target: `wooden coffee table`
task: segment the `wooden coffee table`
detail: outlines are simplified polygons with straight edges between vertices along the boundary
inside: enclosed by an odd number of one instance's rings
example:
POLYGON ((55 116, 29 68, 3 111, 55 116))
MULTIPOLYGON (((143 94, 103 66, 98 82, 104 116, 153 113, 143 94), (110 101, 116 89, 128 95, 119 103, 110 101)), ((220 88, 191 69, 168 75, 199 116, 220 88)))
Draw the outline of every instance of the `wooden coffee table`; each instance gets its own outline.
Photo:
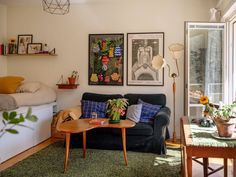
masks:
POLYGON ((68 121, 63 123, 59 126, 58 130, 66 134, 66 146, 65 151, 64 168, 64 172, 66 172, 68 160, 69 152, 70 141, 70 137, 71 133, 83 133, 83 156, 85 159, 86 155, 86 131, 88 131, 95 128, 120 128, 122 133, 122 141, 123 149, 125 164, 128 165, 126 149, 126 128, 130 128, 135 126, 135 123, 129 120, 121 120, 120 123, 113 124, 109 124, 108 119, 97 118, 100 120, 104 120, 105 122, 101 125, 91 124, 88 122, 92 119, 83 119, 68 121))

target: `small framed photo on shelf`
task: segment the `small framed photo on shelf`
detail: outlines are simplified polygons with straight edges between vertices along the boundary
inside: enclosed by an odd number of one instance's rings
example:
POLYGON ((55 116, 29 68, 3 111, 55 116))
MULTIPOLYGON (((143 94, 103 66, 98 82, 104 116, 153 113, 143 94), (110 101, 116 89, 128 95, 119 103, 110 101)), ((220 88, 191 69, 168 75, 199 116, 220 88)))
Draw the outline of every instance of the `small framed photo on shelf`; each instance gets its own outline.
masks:
POLYGON ((29 43, 27 46, 27 54, 37 54, 41 52, 42 50, 42 43, 29 43))
POLYGON ((19 54, 27 54, 27 46, 28 44, 33 42, 33 35, 31 34, 21 34, 23 35, 18 35, 17 47, 18 45, 17 52, 19 54))

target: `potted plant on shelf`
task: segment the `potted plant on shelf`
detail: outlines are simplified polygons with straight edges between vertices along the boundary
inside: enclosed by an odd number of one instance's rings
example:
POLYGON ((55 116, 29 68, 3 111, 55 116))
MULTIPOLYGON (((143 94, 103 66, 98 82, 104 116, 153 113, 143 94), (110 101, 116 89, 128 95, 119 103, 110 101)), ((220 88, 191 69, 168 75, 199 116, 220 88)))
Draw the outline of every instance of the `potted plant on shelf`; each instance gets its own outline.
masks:
POLYGON ((123 116, 125 113, 126 108, 128 104, 128 103, 127 99, 123 98, 120 98, 116 99, 111 99, 107 101, 107 112, 109 116, 109 123, 119 123, 120 121, 120 116, 123 116))
POLYGON ((231 104, 221 106, 217 106, 213 104, 210 104, 209 101, 208 97, 206 96, 202 96, 200 99, 200 104, 201 103, 203 104, 202 100, 205 98, 208 101, 203 105, 205 105, 204 115, 207 114, 214 122, 216 126, 218 131, 218 135, 221 137, 231 137, 233 134, 235 128, 236 120, 236 102, 234 102, 231 104))
POLYGON ((77 79, 79 75, 78 76, 78 71, 74 71, 76 70, 72 71, 70 78, 69 76, 68 79, 70 85, 74 85, 75 84, 77 79))

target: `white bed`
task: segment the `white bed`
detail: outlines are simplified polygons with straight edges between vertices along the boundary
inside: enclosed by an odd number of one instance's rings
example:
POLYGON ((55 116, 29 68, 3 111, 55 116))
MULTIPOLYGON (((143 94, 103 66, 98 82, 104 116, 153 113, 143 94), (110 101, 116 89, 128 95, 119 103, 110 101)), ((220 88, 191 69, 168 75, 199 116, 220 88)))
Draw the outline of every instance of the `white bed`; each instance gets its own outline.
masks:
MULTIPOLYGON (((38 116, 38 121, 36 122, 25 121, 23 124, 28 126, 32 128, 32 129, 16 126, 20 134, 11 134, 7 133, 3 135, 0 139, 0 163, 1 163, 18 154, 30 148, 51 137, 51 124, 53 116, 53 113, 56 108, 56 96, 55 91, 47 88, 45 92, 45 86, 42 86, 41 89, 34 93, 16 93, 15 96, 18 108, 14 110, 19 114, 23 114, 25 115, 30 105, 32 109, 32 114, 38 116)), ((2 119, 3 119, 2 115, 3 111, 0 111, 0 128, 3 127, 2 119)))

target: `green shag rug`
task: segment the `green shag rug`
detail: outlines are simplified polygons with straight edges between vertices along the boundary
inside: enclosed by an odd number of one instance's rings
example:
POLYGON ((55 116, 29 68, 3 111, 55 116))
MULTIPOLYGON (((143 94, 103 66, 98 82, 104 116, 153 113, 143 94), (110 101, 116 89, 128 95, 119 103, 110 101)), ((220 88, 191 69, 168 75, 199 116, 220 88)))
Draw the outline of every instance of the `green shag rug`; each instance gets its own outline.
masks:
POLYGON ((67 171, 65 174, 63 173, 64 153, 64 147, 62 142, 57 142, 11 167, 1 172, 0 173, 0 177, 180 177, 181 161, 180 155, 180 151, 168 149, 168 155, 164 156, 158 155, 151 153, 132 152, 130 151, 127 152, 128 162, 128 166, 125 166, 123 155, 123 151, 102 150, 92 149, 87 149, 86 159, 83 158, 83 153, 82 149, 70 149, 67 171))

